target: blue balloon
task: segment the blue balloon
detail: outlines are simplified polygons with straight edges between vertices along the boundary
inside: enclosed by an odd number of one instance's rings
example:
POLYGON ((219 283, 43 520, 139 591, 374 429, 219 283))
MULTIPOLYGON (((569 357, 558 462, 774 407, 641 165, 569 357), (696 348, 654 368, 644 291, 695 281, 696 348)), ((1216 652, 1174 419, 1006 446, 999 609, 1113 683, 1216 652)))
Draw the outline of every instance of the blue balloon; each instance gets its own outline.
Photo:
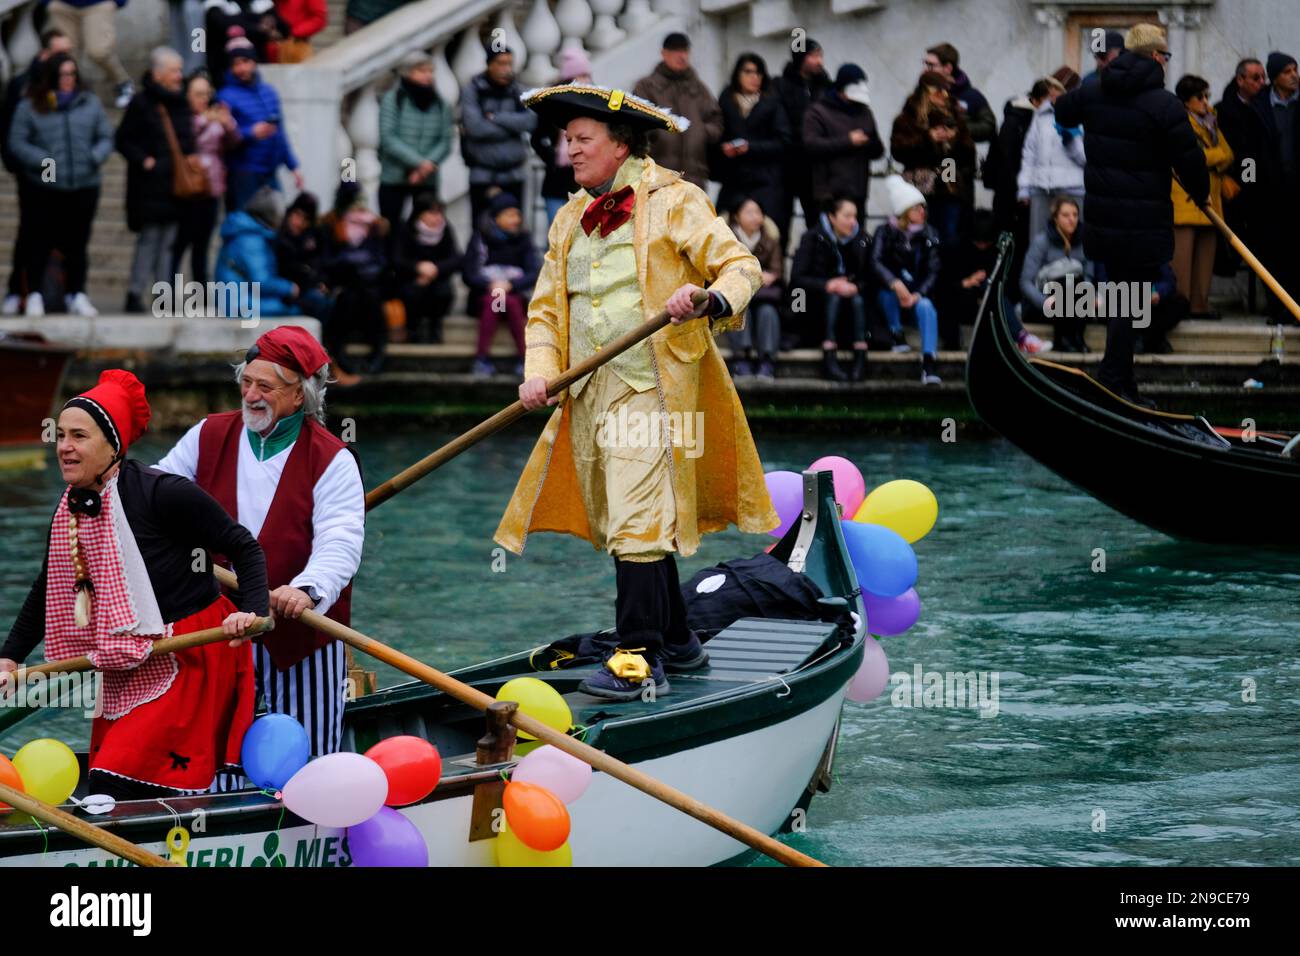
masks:
POLYGON ((896 532, 881 525, 862 523, 850 519, 840 522, 845 540, 860 586, 866 591, 881 597, 898 597, 914 585, 918 572, 916 556, 908 542, 896 532))
POLYGON ((267 714, 254 721, 244 738, 241 750, 241 760, 246 776, 258 787, 271 790, 281 790, 288 781, 307 764, 310 757, 310 741, 305 729, 296 719, 284 714, 267 714))

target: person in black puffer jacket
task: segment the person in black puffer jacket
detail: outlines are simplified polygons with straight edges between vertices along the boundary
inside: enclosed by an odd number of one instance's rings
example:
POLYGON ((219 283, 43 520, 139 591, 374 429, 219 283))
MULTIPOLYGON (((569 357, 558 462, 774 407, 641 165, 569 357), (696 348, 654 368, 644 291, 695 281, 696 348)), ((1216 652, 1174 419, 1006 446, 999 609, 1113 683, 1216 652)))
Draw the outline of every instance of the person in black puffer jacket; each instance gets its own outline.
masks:
MULTIPOLYGON (((1098 82, 1086 83, 1056 100, 1056 121, 1066 127, 1083 126, 1086 156, 1084 216, 1089 225, 1084 241, 1087 259, 1103 264, 1111 282, 1154 283, 1160 267, 1173 257, 1172 167, 1191 198, 1200 205, 1209 200, 1209 178, 1202 150, 1178 98, 1164 88, 1168 50, 1163 29, 1151 24, 1139 24, 1130 29, 1125 39, 1126 50, 1103 71, 1098 82)), ((1138 400, 1132 360, 1134 314, 1109 316, 1106 353, 1098 369, 1097 380, 1127 399, 1138 400)))
POLYGON ((730 84, 719 98, 723 119, 723 135, 717 162, 722 184, 716 206, 720 209, 733 209, 742 198, 752 198, 764 210, 780 208, 783 192, 783 156, 791 142, 791 130, 781 102, 772 90, 765 62, 756 53, 742 53, 734 66, 730 84))
POLYGON ((371 347, 367 370, 374 375, 382 369, 387 339, 387 332, 383 304, 388 297, 390 272, 388 253, 388 223, 369 209, 361 188, 356 182, 342 182, 336 192, 333 210, 322 218, 320 229, 322 245, 321 269, 334 296, 323 331, 326 349, 345 372, 352 372, 346 363, 346 345, 353 332, 360 332, 371 347))
POLYGON ((452 306, 454 294, 451 278, 462 270, 463 254, 458 246, 454 231, 446 219, 444 207, 432 194, 425 193, 416 197, 410 218, 398 232, 394 267, 401 297, 405 305, 408 328, 415 342, 442 343, 442 322, 452 306))
POLYGON ((170 273, 172 250, 178 229, 181 206, 173 191, 173 159, 159 106, 164 108, 182 154, 194 154, 193 114, 184 93, 181 55, 168 48, 157 48, 151 55, 151 71, 144 76, 140 92, 133 97, 123 116, 115 135, 116 148, 128 161, 126 204, 128 229, 139 234, 132 263, 125 306, 126 313, 144 312, 143 296, 151 292, 155 280, 172 281, 170 273))
POLYGON ((806 345, 820 335, 823 354, 823 376, 833 381, 860 380, 865 376, 867 353, 866 299, 871 281, 871 250, 869 238, 858 222, 855 196, 839 196, 828 203, 818 227, 804 233, 791 268, 791 311, 795 314, 806 313, 809 317, 800 334, 806 345), (839 315, 851 310, 854 354, 854 365, 847 377, 837 360, 839 315))
POLYGON ((884 181, 890 218, 878 228, 872 240, 872 265, 878 285, 877 302, 888 323, 893 339, 893 352, 911 351, 902 334, 902 320, 904 311, 913 319, 921 335, 923 384, 942 384, 937 374, 938 314, 932 299, 941 273, 940 239, 935 229, 927 223, 925 198, 918 189, 898 176, 890 176, 884 181))
POLYGON ((772 84, 782 103, 791 129, 792 147, 786 151, 784 162, 784 189, 783 204, 773 217, 780 231, 783 251, 788 248, 794 200, 799 198, 807 229, 816 228, 819 211, 813 198, 812 173, 803 148, 803 119, 808 108, 821 97, 833 82, 824 69, 824 53, 820 44, 810 38, 805 38, 802 50, 792 52, 791 60, 772 84))

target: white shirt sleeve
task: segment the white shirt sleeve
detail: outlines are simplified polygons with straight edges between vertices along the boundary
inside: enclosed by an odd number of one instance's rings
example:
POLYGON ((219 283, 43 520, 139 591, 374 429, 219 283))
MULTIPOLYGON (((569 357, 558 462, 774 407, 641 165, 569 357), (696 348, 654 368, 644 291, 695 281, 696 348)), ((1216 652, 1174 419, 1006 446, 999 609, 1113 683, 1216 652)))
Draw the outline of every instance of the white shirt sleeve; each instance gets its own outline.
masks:
POLYGON ((355 576, 361 560, 364 538, 365 496, 359 470, 351 453, 341 449, 322 474, 314 488, 313 541, 311 556, 305 568, 288 583, 299 589, 311 584, 321 597, 314 611, 324 615, 338 598, 346 584, 355 576))
POLYGON ((199 456, 199 437, 204 421, 200 421, 189 429, 180 440, 154 467, 162 471, 181 476, 193 481, 196 475, 199 456))

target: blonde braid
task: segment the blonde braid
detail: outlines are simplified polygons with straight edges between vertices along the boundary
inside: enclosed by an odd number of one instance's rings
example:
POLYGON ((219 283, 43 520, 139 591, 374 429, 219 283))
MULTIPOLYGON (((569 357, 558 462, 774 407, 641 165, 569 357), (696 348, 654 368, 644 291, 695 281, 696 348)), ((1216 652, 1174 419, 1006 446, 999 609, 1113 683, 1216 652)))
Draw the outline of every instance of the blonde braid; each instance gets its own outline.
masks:
POLYGON ((70 550, 75 579, 74 589, 76 593, 75 615, 76 625, 83 628, 90 626, 91 618, 93 586, 84 555, 80 549, 78 531, 78 515, 70 513, 68 526, 70 550))

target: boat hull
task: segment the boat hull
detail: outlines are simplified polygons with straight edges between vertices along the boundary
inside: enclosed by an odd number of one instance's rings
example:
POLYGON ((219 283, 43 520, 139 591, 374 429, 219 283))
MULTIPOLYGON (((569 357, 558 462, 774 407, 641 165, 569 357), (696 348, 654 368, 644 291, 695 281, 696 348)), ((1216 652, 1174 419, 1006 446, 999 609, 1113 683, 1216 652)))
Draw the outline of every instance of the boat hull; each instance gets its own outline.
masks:
POLYGON ((1077 372, 1039 359, 1029 360, 1018 351, 1002 311, 1001 287, 1010 258, 1007 241, 975 328, 966 364, 969 401, 981 419, 1040 463, 1118 512, 1173 537, 1204 542, 1295 547, 1300 540, 1300 511, 1271 506, 1292 500, 1300 490, 1300 464, 1267 451, 1214 440, 1209 429, 1194 416, 1152 412, 1122 402, 1077 372), (1269 509, 1267 515, 1251 513, 1252 501, 1269 509))

